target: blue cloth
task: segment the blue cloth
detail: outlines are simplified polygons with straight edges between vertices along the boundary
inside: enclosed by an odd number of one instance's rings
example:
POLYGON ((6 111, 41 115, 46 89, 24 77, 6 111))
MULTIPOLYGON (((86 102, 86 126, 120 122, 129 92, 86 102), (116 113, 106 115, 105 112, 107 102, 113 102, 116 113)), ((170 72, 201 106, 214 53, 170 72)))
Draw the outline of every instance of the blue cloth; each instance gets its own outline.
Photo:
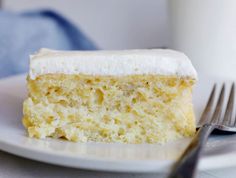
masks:
POLYGON ((57 13, 49 10, 45 10, 41 11, 38 11, 22 13, 19 14, 5 11, 0 11, 0 77, 3 77, 28 71, 29 55, 35 52, 42 47, 47 48, 62 50, 95 50, 96 46, 74 25, 66 19, 57 13))

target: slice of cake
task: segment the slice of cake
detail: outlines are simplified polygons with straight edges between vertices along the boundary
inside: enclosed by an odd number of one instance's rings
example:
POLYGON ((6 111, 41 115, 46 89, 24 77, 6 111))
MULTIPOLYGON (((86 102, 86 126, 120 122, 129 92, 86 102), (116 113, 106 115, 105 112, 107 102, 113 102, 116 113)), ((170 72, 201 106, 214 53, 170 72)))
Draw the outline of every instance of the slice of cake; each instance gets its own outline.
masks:
POLYGON ((30 69, 28 77, 28 97, 24 102, 23 111, 24 115, 23 119, 23 123, 30 137, 43 138, 47 137, 60 138, 64 138, 72 141, 85 142, 110 142, 133 143, 159 143, 191 136, 195 133, 195 121, 192 103, 192 88, 196 80, 197 74, 188 58, 182 53, 176 51, 160 49, 146 50, 102 51, 57 51, 42 49, 36 54, 31 56, 30 63, 30 69))

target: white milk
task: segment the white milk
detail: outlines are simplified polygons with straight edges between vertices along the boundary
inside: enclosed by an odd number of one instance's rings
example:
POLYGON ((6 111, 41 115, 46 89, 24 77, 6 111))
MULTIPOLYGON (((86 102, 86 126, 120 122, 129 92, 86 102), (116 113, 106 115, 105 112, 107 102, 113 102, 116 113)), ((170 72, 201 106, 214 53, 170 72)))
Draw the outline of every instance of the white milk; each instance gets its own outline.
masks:
POLYGON ((232 79, 236 79, 236 0, 169 0, 169 8, 171 35, 171 40, 170 47, 185 52, 189 57, 200 74, 215 76, 226 77, 232 79))

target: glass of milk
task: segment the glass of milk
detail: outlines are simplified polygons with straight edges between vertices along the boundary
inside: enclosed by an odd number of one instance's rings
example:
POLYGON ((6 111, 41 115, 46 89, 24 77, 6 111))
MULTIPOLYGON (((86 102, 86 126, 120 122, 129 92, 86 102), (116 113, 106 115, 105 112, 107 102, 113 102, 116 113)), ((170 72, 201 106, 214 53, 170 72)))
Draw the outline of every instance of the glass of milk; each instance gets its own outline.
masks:
POLYGON ((192 61, 198 72, 200 74, 212 76, 219 76, 225 78, 236 79, 236 0, 169 0, 168 2, 171 34, 170 47, 171 48, 182 51, 187 54, 192 61))

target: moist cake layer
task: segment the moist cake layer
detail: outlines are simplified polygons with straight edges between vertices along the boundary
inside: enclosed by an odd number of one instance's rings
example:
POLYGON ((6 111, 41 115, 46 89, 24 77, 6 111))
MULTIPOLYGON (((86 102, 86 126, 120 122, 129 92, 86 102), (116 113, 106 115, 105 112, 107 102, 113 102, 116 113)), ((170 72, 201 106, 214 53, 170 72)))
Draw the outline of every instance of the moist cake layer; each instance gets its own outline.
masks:
POLYGON ((23 123, 31 137, 43 138, 47 137, 64 138, 74 141, 87 142, 87 141, 106 142, 139 143, 151 143, 164 142, 184 137, 192 136, 195 132, 195 122, 192 105, 192 87, 195 82, 194 78, 188 77, 153 75, 138 75, 116 76, 74 74, 70 75, 66 74, 46 74, 37 76, 34 80, 28 77, 28 82, 29 98, 24 101, 24 114, 23 123))
POLYGON ((192 136, 195 132, 195 122, 192 104, 192 88, 197 77, 196 72, 188 58, 182 53, 176 51, 159 49, 149 50, 100 51, 56 51, 44 49, 38 53, 31 56, 28 80, 28 87, 29 97, 25 100, 23 108, 23 123, 27 130, 30 137, 43 138, 47 137, 64 138, 72 141, 87 142, 91 141, 100 142, 143 143, 160 143, 184 137, 192 136))
POLYGON ((117 76, 134 75, 147 74, 156 75, 154 74, 167 76, 174 75, 194 78, 198 77, 197 76, 196 72, 187 56, 180 52, 175 51, 167 49, 155 49, 149 50, 145 49, 139 50, 132 50, 110 51, 57 51, 45 49, 41 49, 39 53, 31 56, 30 65, 29 77, 34 80, 37 76, 50 73, 52 74, 56 73, 67 74, 76 74, 99 75, 113 75, 117 76))

